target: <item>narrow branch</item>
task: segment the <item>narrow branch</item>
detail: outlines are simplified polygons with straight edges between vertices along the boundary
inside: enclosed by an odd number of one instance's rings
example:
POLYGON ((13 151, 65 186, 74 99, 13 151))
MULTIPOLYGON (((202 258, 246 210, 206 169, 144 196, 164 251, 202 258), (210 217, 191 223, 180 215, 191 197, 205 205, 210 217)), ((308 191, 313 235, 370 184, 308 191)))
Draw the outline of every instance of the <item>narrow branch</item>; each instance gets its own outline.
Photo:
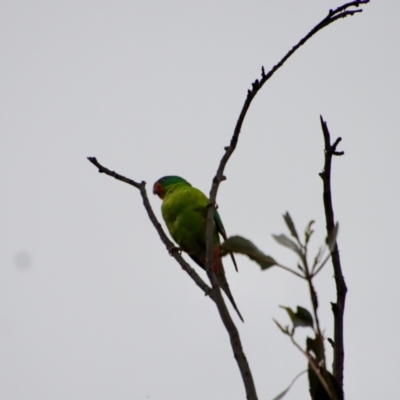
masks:
MULTIPOLYGON (((317 294, 313 285, 311 277, 307 269, 306 274, 306 279, 308 283, 311 300, 312 303, 313 313, 316 324, 317 333, 322 337, 319 320, 318 313, 318 299, 317 294)), ((326 365, 323 366, 326 368, 326 365)))
POLYGON ((187 274, 191 277, 198 287, 200 287, 207 296, 208 294, 213 301, 214 299, 211 289, 196 272, 183 258, 177 251, 171 251, 175 247, 168 237, 165 233, 161 225, 158 221, 153 211, 148 198, 145 186, 146 182, 143 181, 139 183, 131 179, 125 177, 115 172, 108 169, 100 164, 95 157, 88 157, 89 161, 98 168, 99 172, 107 175, 133 186, 139 190, 142 197, 143 203, 149 218, 159 235, 161 240, 167 249, 187 274))
MULTIPOLYGON (((339 253, 338 243, 337 242, 332 252, 332 260, 337 294, 336 303, 332 303, 332 309, 334 316, 334 341, 333 373, 342 391, 343 389, 344 352, 344 313, 347 288, 342 271, 339 253)), ((331 162, 334 155, 341 155, 345 152, 337 152, 336 148, 342 138, 338 138, 332 146, 330 136, 327 124, 321 116, 320 120, 324 138, 325 148, 325 155, 324 170, 320 175, 323 181, 323 199, 325 212, 327 235, 329 236, 334 228, 335 224, 331 190, 331 162)))

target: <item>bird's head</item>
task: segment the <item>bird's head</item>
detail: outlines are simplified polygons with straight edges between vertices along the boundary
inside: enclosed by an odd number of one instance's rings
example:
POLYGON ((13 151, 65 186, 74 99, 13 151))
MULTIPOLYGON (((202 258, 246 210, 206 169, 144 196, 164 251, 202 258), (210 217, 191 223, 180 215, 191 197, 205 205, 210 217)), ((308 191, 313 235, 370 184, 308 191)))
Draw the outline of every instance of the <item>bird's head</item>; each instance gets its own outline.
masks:
POLYGON ((157 195, 162 199, 163 199, 165 195, 172 187, 185 186, 190 185, 187 181, 182 178, 178 176, 164 176, 155 182, 153 186, 153 194, 157 195))

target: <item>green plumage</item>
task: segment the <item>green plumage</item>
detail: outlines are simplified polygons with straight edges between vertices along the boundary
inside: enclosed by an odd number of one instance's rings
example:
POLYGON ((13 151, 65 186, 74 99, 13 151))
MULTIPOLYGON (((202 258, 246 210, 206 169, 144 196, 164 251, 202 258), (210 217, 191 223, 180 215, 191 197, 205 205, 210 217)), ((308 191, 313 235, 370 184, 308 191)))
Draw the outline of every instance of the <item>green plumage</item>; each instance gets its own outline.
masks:
MULTIPOLYGON (((161 208, 163 218, 172 237, 182 250, 186 252, 198 265, 205 269, 206 249, 206 242, 205 238, 208 198, 199 190, 195 188, 182 178, 175 176, 167 176, 160 179, 154 184, 153 191, 156 194, 163 200, 161 208)), ((215 217, 213 231, 214 259, 213 268, 220 286, 225 292, 239 316, 243 320, 230 291, 226 278, 222 262, 220 251, 220 241, 219 234, 226 240, 226 234, 220 217, 217 211, 215 217)), ((236 263, 232 254, 232 259, 236 268, 236 263)))

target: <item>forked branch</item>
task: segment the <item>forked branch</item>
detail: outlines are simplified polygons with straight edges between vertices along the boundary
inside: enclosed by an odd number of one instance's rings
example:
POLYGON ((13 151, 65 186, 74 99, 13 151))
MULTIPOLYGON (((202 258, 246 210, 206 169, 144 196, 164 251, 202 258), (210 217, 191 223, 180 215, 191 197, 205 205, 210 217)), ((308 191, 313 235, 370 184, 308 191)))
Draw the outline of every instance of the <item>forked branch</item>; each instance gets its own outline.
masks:
MULTIPOLYGON (((226 147, 215 176, 213 179, 209 197, 210 204, 207 214, 206 239, 206 270, 209 276, 214 292, 219 292, 216 280, 212 270, 213 260, 213 251, 212 238, 214 218, 216 209, 216 199, 220 183, 227 178, 224 175, 225 167, 236 147, 244 120, 252 101, 258 92, 263 86, 273 75, 288 59, 292 54, 318 32, 327 26, 339 19, 351 16, 362 11, 362 9, 353 9, 363 4, 367 4, 370 0, 360 0, 347 3, 333 10, 330 10, 327 16, 319 23, 304 37, 266 74, 263 66, 262 68, 261 79, 256 79, 252 84, 252 89, 249 89, 244 103, 235 127, 231 140, 230 145, 226 147)), ((257 400, 256 390, 250 369, 243 351, 239 353, 236 351, 242 349, 239 334, 227 310, 222 297, 217 295, 216 298, 216 304, 223 322, 230 336, 232 346, 242 377, 245 387, 248 400, 257 400), (234 343, 240 344, 235 350, 234 343)))

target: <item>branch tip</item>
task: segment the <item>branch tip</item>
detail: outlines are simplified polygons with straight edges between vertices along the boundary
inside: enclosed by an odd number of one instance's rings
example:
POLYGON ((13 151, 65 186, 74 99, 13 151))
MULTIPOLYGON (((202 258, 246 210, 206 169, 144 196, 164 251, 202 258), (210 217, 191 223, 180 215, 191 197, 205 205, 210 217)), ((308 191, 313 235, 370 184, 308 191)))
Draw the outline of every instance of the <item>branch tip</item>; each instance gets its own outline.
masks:
POLYGON ((165 233, 161 225, 158 221, 153 211, 147 195, 146 188, 145 189, 146 182, 142 181, 139 183, 134 181, 106 168, 99 163, 95 157, 88 157, 88 160, 101 170, 100 171, 118 180, 133 186, 139 190, 142 198, 144 207, 151 222, 158 233, 161 240, 166 248, 179 264, 184 271, 190 276, 197 286, 201 288, 205 294, 209 296, 211 300, 216 301, 211 291, 211 289, 188 263, 183 259, 179 251, 174 251, 174 245, 165 233))
POLYGON ((338 137, 332 146, 332 148, 336 149, 337 145, 339 144, 342 139, 341 137, 338 137))

